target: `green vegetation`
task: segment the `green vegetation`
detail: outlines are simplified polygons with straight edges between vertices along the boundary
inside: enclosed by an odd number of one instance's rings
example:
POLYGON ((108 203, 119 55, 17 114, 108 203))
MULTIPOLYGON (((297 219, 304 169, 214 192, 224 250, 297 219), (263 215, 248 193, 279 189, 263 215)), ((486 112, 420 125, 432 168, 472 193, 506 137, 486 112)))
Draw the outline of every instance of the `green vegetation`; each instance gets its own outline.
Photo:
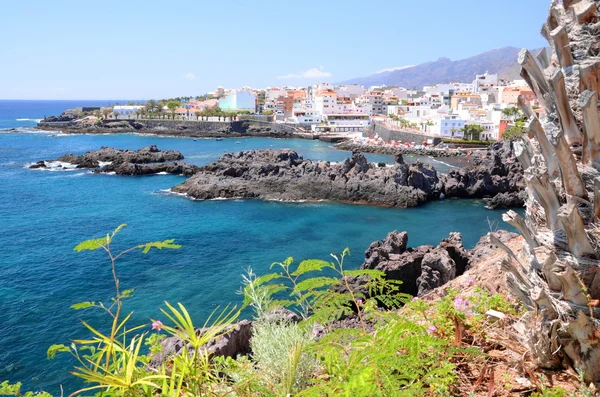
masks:
POLYGON ((527 118, 518 108, 514 107, 510 107, 503 110, 503 114, 510 122, 510 124, 502 135, 502 140, 507 141, 511 141, 519 138, 523 136, 526 132, 525 123, 527 122, 527 118))
MULTIPOLYGON (((296 265, 292 257, 271 265, 272 273, 258 277, 250 268, 242 278, 243 306, 218 309, 208 318, 200 333, 184 305, 165 303, 161 316, 163 320, 153 319, 150 324, 130 325, 131 313, 125 314, 124 303, 135 291, 121 287, 116 264, 121 257, 138 251, 145 255, 154 249, 178 249, 174 240, 145 243, 115 253, 112 247, 115 237, 126 225, 121 225, 113 232, 102 237, 85 241, 75 247, 77 252, 102 250, 108 255, 116 294, 107 302, 92 300, 71 305, 74 310, 100 310, 108 316, 112 325, 106 333, 86 321, 81 322, 90 334, 87 338, 49 346, 48 359, 60 353, 70 353, 76 364, 71 374, 85 381, 86 386, 70 395, 133 396, 315 396, 442 396, 457 395, 461 389, 460 367, 466 362, 483 369, 493 360, 479 349, 471 346, 476 339, 485 345, 488 331, 498 327, 484 313, 492 308, 510 316, 519 316, 521 310, 501 294, 493 295, 481 288, 475 288, 474 296, 464 297, 456 290, 450 289, 445 297, 435 302, 429 302, 400 293, 400 282, 387 280, 382 272, 374 270, 347 270, 343 263, 349 253, 347 249, 331 261, 305 260, 296 265), (254 317, 251 342, 252 355, 233 358, 211 357, 205 347, 226 333, 244 308, 251 309, 254 317), (180 338, 187 354, 175 354, 161 363, 150 365, 152 356, 162 351, 161 341, 168 336, 180 338), (290 309, 302 320, 294 321, 290 316, 290 309)), ((21 393, 21 384, 0 383, 0 395, 33 397, 33 392, 21 393)), ((561 396, 545 389, 538 387, 539 396, 561 396)))
POLYGON ((463 135, 467 141, 479 141, 480 139, 480 135, 484 130, 484 128, 479 125, 473 124, 468 124, 459 129, 463 132, 463 135))
POLYGON ((167 107, 171 113, 172 120, 173 118, 174 120, 177 107, 178 109, 181 105, 181 103, 179 101, 171 100, 172 101, 168 101, 166 105, 167 107))

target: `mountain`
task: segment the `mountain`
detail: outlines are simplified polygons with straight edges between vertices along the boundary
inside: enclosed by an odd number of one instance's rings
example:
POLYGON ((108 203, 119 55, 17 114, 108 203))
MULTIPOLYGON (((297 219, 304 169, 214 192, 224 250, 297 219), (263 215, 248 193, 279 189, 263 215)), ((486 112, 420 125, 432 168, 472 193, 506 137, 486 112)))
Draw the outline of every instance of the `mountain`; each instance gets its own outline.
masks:
MULTIPOLYGON (((469 83, 475 79, 475 75, 484 73, 499 74, 499 78, 518 79, 520 68, 517 62, 517 58, 520 48, 512 47, 496 49, 465 59, 454 61, 447 58, 440 58, 436 61, 429 62, 406 68, 378 73, 368 76, 345 81, 341 84, 359 84, 367 87, 375 85, 400 86, 407 88, 420 88, 425 85, 432 85, 438 83, 460 82, 469 83)), ((543 49, 537 49, 532 51, 535 55, 543 49)))

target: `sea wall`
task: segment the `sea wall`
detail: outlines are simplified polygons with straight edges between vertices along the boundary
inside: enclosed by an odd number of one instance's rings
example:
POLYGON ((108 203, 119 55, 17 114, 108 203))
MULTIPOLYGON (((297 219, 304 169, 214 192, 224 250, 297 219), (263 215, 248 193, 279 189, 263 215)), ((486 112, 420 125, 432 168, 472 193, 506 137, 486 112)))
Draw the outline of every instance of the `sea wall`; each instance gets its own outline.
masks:
POLYGON ((388 128, 380 124, 373 124, 363 131, 363 137, 373 137, 378 134, 385 142, 389 142, 393 140, 397 141, 421 143, 423 140, 433 139, 433 143, 436 145, 441 142, 441 138, 428 135, 411 132, 394 130, 388 128))

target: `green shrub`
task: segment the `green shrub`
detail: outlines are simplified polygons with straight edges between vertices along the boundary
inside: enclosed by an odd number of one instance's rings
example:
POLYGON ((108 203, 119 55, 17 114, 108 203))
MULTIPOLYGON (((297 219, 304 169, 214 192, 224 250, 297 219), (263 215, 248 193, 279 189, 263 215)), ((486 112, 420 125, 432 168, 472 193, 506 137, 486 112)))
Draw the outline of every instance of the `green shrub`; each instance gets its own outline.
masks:
POLYGON ((311 354, 305 350, 312 342, 312 333, 298 324, 285 321, 278 322, 268 321, 256 321, 253 326, 251 345, 254 360, 260 371, 282 391, 283 395, 301 390, 307 387, 310 379, 319 367, 318 360, 311 354))

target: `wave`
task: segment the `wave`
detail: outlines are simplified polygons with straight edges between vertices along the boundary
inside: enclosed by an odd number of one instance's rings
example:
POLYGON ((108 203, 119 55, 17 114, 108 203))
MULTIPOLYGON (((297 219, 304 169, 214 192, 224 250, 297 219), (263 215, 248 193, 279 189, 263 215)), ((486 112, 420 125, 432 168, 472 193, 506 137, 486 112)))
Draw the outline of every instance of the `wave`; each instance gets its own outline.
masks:
POLYGON ((52 134, 55 132, 51 131, 39 130, 33 127, 14 127, 10 128, 0 128, 0 133, 21 133, 40 134, 52 134))
POLYGON ((41 119, 25 118, 17 118, 16 121, 33 121, 37 123, 41 122, 43 120, 41 119))
MULTIPOLYGON (((44 161, 45 166, 47 167, 37 168, 32 169, 34 170, 54 172, 76 171, 80 171, 82 169, 78 169, 76 164, 66 162, 56 161, 44 161)), ((24 166, 29 169, 30 166, 37 163, 29 163, 24 166)))
POLYGON ((438 160, 434 158, 431 158, 432 161, 435 162, 442 164, 443 164, 448 167, 453 168, 459 168, 459 167, 452 165, 442 161, 438 160))

